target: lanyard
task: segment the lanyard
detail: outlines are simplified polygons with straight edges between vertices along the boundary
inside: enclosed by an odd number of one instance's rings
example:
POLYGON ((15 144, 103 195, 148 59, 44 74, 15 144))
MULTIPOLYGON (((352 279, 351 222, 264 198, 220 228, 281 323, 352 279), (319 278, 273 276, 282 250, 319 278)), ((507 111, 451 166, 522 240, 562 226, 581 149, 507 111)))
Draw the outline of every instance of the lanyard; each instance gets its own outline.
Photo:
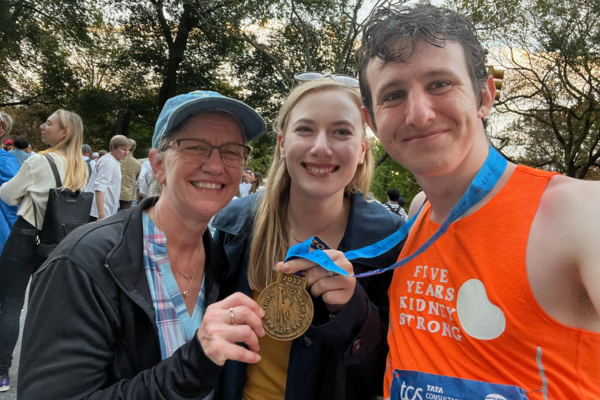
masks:
MULTIPOLYGON (((356 278, 379 274, 403 266, 424 252, 444 234, 452 223, 458 219, 481 200, 494 188, 506 169, 507 162, 491 145, 487 159, 457 204, 453 207, 445 221, 431 237, 412 254, 400 260, 391 266, 355 275, 356 278)), ((402 241, 407 235, 422 210, 423 204, 417 213, 398 231, 386 238, 372 245, 356 250, 349 251, 344 254, 349 261, 360 258, 373 258, 385 253, 402 241)), ((316 236, 288 249, 285 262, 298 258, 303 258, 318 264, 325 269, 346 276, 350 276, 347 272, 335 264, 323 250, 317 249, 310 253, 311 244, 316 236)))

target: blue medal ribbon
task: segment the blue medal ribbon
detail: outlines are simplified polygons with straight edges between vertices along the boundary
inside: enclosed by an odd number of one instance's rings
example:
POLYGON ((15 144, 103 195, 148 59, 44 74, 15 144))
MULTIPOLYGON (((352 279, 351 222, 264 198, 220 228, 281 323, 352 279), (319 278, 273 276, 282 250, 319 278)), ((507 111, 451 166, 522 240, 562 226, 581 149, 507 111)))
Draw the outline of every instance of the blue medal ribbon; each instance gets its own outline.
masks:
MULTIPOLYGON (((490 145, 490 150, 485 162, 457 204, 453 207, 445 221, 431 237, 412 254, 402 259, 388 267, 366 272, 361 274, 353 275, 357 278, 375 275, 403 266, 424 252, 444 234, 452 223, 456 221, 472 207, 482 200, 497 184, 507 167, 507 161, 490 145)), ((385 253, 395 246, 405 238, 422 210, 423 204, 417 213, 395 233, 384 239, 372 245, 356 250, 349 251, 344 253, 348 260, 363 258, 373 258, 385 253)), ((286 256, 285 262, 298 258, 303 258, 318 264, 325 269, 346 276, 350 276, 347 272, 335 264, 323 250, 319 249, 310 252, 311 244, 316 236, 290 248, 286 256)))

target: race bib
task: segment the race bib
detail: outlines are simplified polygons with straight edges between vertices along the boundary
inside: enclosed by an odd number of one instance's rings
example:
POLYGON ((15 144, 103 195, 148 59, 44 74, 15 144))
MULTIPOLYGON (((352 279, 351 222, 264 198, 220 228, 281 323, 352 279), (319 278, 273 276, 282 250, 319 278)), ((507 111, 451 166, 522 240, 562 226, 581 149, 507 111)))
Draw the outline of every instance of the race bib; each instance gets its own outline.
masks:
POLYGON ((393 379, 390 400, 527 400, 528 398, 524 390, 516 386, 491 383, 424 373, 422 372, 402 370, 395 370, 393 374, 393 379))

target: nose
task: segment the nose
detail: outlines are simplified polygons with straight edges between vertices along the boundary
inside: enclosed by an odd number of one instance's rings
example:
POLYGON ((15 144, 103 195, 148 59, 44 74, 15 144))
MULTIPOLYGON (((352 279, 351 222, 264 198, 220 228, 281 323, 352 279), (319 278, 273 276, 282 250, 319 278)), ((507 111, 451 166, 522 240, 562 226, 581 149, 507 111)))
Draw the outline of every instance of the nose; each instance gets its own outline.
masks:
POLYGON ((39 128, 42 130, 46 129, 45 128, 45 125, 47 124, 43 123, 39 128))
POLYGON ((222 173, 225 167, 225 165, 222 160, 218 149, 213 149, 209 157, 201 166, 202 171, 215 175, 222 173))
POLYGON ((435 113, 432 107, 432 103, 429 95, 423 91, 414 90, 410 93, 407 99, 407 107, 406 124, 419 127, 425 126, 429 122, 435 118, 435 113))
POLYGON ((315 141, 311 150, 311 154, 321 158, 331 156, 332 152, 329 146, 327 133, 324 129, 320 129, 317 133, 316 137, 314 139, 315 141))

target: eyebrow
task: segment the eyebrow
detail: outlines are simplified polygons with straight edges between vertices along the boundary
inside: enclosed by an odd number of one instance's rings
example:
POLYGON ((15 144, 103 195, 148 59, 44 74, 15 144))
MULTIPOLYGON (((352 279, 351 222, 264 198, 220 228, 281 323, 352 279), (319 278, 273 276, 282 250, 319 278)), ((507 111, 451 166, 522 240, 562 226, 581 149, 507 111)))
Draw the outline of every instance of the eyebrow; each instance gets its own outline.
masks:
MULTIPOLYGON (((450 75, 456 78, 456 73, 452 70, 448 68, 441 68, 425 72, 420 78, 431 78, 439 76, 445 76, 450 75)), ((400 79, 395 79, 386 83, 378 89, 378 93, 384 92, 392 88, 400 86, 406 82, 406 80, 400 79)))
MULTIPOLYGON (((316 123, 313 119, 307 118, 301 118, 293 122, 293 125, 300 123, 308 123, 312 124, 316 123)), ((344 120, 339 120, 331 123, 331 125, 352 125, 352 122, 346 119, 342 119, 344 120)))

